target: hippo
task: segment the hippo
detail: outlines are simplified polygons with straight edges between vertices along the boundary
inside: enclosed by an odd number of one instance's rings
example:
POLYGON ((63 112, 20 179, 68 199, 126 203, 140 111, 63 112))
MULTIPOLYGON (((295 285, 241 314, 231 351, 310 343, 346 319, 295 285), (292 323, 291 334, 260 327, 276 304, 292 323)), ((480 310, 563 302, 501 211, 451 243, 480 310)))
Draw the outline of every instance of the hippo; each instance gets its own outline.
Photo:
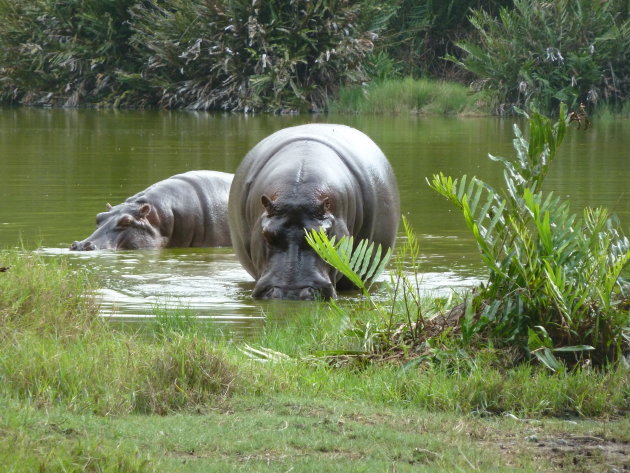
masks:
POLYGON ((214 171, 190 171, 167 178, 128 198, 125 202, 115 206, 107 205, 107 211, 96 215, 96 230, 86 240, 73 242, 70 249, 82 251, 101 249, 123 250, 180 247, 211 247, 230 246, 231 241, 227 219, 227 202, 233 174, 214 171))
POLYGON ((329 237, 353 236, 356 244, 364 238, 388 248, 393 248, 400 218, 399 192, 392 168, 381 150, 368 136, 348 126, 332 124, 308 124, 283 129, 265 138, 250 150, 237 169, 230 192, 228 215, 233 247, 242 265, 256 281, 252 296, 258 299, 277 299, 310 300, 335 298, 338 290, 353 288, 352 283, 323 261, 306 242, 305 231, 324 229, 329 237))

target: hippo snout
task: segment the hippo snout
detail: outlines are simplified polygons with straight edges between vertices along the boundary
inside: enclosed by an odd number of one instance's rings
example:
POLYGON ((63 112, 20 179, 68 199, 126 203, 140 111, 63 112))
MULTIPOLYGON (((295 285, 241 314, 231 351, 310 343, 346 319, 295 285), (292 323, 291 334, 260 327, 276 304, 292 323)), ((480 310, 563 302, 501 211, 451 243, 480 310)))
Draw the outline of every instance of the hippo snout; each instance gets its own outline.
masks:
POLYGON ((90 241, 78 242, 80 241, 76 241, 71 244, 70 249, 70 250, 77 251, 92 251, 96 249, 96 246, 90 241))
POLYGON ((276 286, 264 287, 256 287, 253 294, 253 298, 260 299, 270 300, 274 299, 295 300, 327 300, 335 297, 336 293, 332 284, 329 284, 322 287, 304 286, 306 287, 289 288, 276 286))

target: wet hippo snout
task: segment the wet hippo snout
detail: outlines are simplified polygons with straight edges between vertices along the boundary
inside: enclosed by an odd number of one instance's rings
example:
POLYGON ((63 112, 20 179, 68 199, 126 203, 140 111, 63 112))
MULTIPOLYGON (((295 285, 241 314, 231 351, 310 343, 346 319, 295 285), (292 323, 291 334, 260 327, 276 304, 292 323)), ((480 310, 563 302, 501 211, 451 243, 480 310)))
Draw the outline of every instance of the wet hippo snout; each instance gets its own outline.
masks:
POLYGON ((90 241, 82 242, 76 241, 70 246, 70 250, 77 251, 92 251, 96 249, 96 246, 90 241))
POLYGON ((330 299, 336 296, 332 283, 323 287, 316 287, 308 286, 296 288, 285 288, 274 286, 266 288, 256 289, 253 294, 254 298, 264 299, 307 300, 330 299))

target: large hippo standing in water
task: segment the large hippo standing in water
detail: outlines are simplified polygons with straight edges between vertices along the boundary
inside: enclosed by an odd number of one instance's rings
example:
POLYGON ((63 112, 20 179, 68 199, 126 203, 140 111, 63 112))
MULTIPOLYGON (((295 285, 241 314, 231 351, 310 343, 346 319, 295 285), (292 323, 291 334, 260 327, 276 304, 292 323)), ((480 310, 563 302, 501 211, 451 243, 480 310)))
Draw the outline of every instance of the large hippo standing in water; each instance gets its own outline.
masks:
POLYGON ((227 216, 227 203, 233 174, 213 171, 192 171, 176 175, 154 184, 118 205, 111 207, 108 203, 108 211, 97 214, 96 221, 97 227, 93 234, 81 242, 76 241, 71 245, 70 250, 85 250, 108 249, 120 250, 148 248, 191 247, 210 247, 227 246, 231 245, 227 216))
POLYGON ((233 246, 243 266, 257 280, 252 297, 267 299, 298 299, 335 298, 337 288, 350 288, 351 284, 322 260, 305 241, 305 230, 324 228, 330 237, 354 236, 356 242, 366 238, 388 248, 393 246, 400 217, 399 195, 396 180, 389 162, 376 144, 362 132, 346 126, 329 124, 309 124, 280 130, 257 144, 245 157, 235 174, 229 201, 229 220, 233 246))

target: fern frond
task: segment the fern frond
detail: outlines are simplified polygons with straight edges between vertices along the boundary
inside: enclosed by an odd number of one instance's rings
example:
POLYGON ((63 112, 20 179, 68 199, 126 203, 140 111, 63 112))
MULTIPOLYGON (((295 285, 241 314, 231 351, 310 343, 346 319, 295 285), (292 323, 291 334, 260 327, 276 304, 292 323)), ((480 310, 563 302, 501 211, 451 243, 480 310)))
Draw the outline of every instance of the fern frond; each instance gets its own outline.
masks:
POLYGON ((370 282, 377 278, 391 257, 391 249, 388 249, 385 255, 381 258, 382 250, 381 245, 375 246, 374 242, 362 240, 353 248, 354 239, 350 237, 343 237, 335 244, 335 238, 329 239, 325 231, 321 229, 306 232, 306 241, 323 260, 345 276, 357 287, 367 294, 369 290, 370 282))

